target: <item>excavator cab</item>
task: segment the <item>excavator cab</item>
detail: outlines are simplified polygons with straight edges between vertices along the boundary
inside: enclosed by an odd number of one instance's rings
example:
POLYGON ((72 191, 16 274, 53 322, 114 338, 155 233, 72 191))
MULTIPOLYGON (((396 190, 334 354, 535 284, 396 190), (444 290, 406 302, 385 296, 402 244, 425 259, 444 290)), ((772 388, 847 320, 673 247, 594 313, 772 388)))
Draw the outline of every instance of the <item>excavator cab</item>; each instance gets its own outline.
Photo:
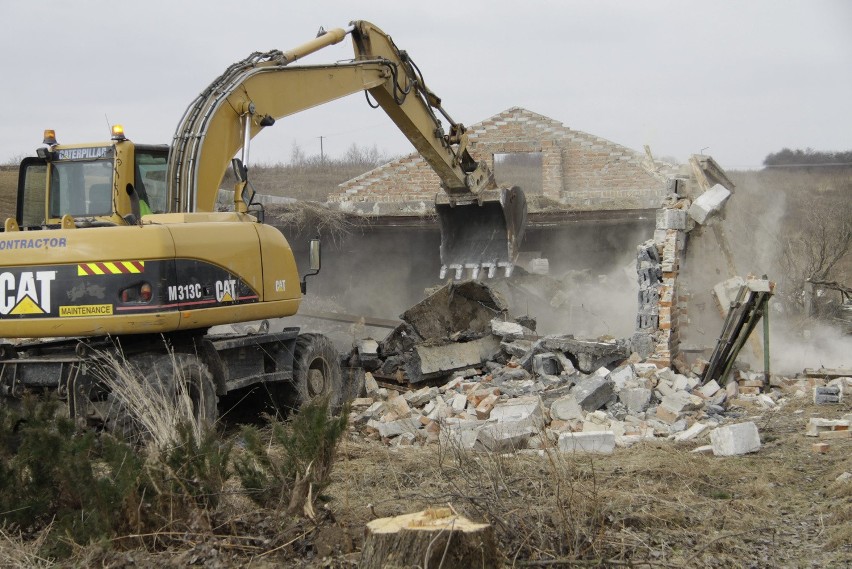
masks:
POLYGON ((139 218, 138 203, 143 202, 142 214, 167 212, 169 204, 166 177, 168 145, 135 145, 124 137, 123 130, 119 127, 121 135, 113 135, 112 141, 86 144, 59 145, 52 130, 45 131, 44 142, 47 146, 38 149, 38 156, 25 159, 20 166, 16 221, 21 228, 59 227, 65 217, 78 226, 126 225, 128 214, 133 213, 139 218))

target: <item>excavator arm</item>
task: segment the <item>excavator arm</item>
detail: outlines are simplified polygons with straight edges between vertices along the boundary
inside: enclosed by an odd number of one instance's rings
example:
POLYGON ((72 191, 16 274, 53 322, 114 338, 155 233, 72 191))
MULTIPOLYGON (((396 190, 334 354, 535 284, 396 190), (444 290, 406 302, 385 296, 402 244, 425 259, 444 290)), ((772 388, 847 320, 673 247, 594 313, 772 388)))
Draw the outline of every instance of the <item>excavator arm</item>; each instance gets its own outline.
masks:
MULTIPOLYGON (((526 200, 519 188, 498 189, 486 161, 478 162, 471 156, 465 126, 452 120, 441 105, 441 99, 426 86, 420 71, 405 51, 399 50, 388 35, 369 22, 356 21, 347 29, 333 29, 292 50, 255 53, 234 64, 204 90, 187 109, 176 130, 168 164, 169 195, 173 201, 173 212, 213 211, 219 184, 233 157, 242 149, 242 163, 248 165, 250 139, 282 117, 361 91, 367 91, 415 147, 440 178, 445 196, 435 201, 441 230, 441 278, 451 269, 459 279, 466 268, 476 277, 484 267, 491 277, 500 266, 510 275, 522 239, 526 218, 526 200), (290 65, 305 56, 342 40, 351 34, 356 59, 350 62, 330 65, 290 65), (439 114, 449 123, 446 131, 439 114)), ((246 211, 239 187, 235 195, 237 211, 246 211)))

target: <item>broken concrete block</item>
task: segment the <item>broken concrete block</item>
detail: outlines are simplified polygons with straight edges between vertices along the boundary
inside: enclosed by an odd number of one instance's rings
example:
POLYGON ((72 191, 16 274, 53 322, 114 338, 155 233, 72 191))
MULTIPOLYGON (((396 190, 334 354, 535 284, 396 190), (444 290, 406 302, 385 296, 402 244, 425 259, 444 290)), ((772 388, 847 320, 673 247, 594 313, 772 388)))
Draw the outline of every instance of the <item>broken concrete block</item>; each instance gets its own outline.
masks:
POLYGON ((499 403, 492 408, 490 415, 490 419, 499 423, 514 423, 533 426, 537 429, 544 428, 545 422, 544 409, 541 400, 538 396, 527 396, 513 399, 499 403))
POLYGON ((390 391, 387 399, 385 402, 384 408, 386 413, 394 413, 399 417, 407 416, 411 414, 411 409, 404 397, 395 391, 390 391))
POLYGON ((379 345, 379 352, 384 359, 395 354, 401 354, 410 350, 418 343, 424 341, 409 324, 403 322, 392 331, 379 345))
POLYGON ((365 338, 356 341, 355 345, 361 365, 368 369, 375 369, 378 367, 379 349, 379 345, 377 341, 371 338, 365 338))
POLYGON ((490 322, 491 328, 491 333, 497 336, 501 337, 510 341, 522 337, 524 334, 524 327, 514 322, 507 322, 499 319, 495 319, 490 322))
POLYGON ((402 396, 408 404, 415 407, 420 407, 435 399, 439 393, 438 389, 434 387, 426 387, 419 390, 407 392, 402 396))
POLYGON ((550 406, 550 414, 552 419, 563 421, 579 420, 584 418, 585 412, 580 406, 574 396, 570 395, 556 399, 550 406))
POLYGON ((656 365, 652 363, 643 363, 641 362, 633 364, 633 368, 635 373, 638 377, 646 378, 650 378, 654 376, 658 369, 656 365))
POLYGON ((657 210, 656 219, 656 229, 664 229, 685 230, 686 226, 687 214, 686 210, 680 209, 662 208, 657 210))
POLYGON ((463 450, 472 450, 476 444, 479 435, 479 431, 485 424, 484 422, 475 420, 464 420, 452 418, 444 419, 439 435, 439 439, 443 445, 456 448, 463 450))
POLYGON ((461 282, 451 282, 403 313, 400 318, 412 327, 423 340, 445 340, 451 338, 457 332, 472 332, 476 334, 489 334, 491 322, 495 317, 505 313, 508 307, 506 301, 486 284, 479 281, 469 280, 461 282))
POLYGON ((491 335, 469 342, 440 345, 417 345, 405 365, 406 374, 410 383, 416 383, 451 374, 452 372, 478 366, 483 362, 492 359, 499 351, 499 340, 491 335))
MULTIPOLYGON (((667 424, 672 425, 681 418, 683 413, 699 409, 703 404, 703 400, 699 397, 684 391, 670 391, 662 397, 660 405, 656 408, 656 417, 667 424)), ((666 385, 662 383, 658 387, 666 385)))
POLYGON ((689 383, 687 377, 681 374, 675 374, 674 382, 673 380, 672 384, 672 388, 676 390, 683 391, 688 390, 689 383))
POLYGON ((716 184, 693 201, 688 211, 690 217, 698 223, 703 224, 714 214, 721 210, 725 202, 732 193, 723 186, 716 184))
POLYGON ((532 350, 533 342, 526 340, 522 340, 518 339, 510 342, 505 341, 501 343, 501 349, 507 354, 516 358, 522 358, 529 352, 532 350))
POLYGON ((527 264, 527 271, 532 274, 539 275, 545 275, 549 274, 549 260, 546 258, 532 258, 527 264))
POLYGON ((415 433, 420 427, 419 423, 410 417, 405 417, 394 421, 386 422, 372 419, 368 421, 367 426, 376 429, 382 438, 390 438, 406 432, 415 433))
POLYGON ((455 410, 442 399, 439 397, 434 400, 434 405, 427 413, 427 418, 433 421, 438 421, 450 417, 455 410))
POLYGON ((551 351, 533 355, 532 369, 534 374, 539 375, 558 375, 561 371, 559 362, 551 351))
POLYGON ((620 391, 618 395, 619 399, 626 407, 629 413, 636 414, 643 412, 647 409, 650 403, 652 392, 650 389, 642 388, 627 388, 620 391))
POLYGON ((597 410, 609 401, 613 396, 613 386, 611 382, 604 377, 596 376, 591 376, 586 378, 579 380, 571 392, 577 403, 583 410, 588 412, 597 410))
POLYGON ((805 435, 815 437, 820 435, 821 433, 835 431, 850 431, 850 421, 846 420, 833 420, 821 418, 810 418, 805 435))
POLYGON ((609 380, 612 381, 615 391, 620 391, 626 387, 627 383, 635 379, 636 375, 631 364, 626 364, 628 365, 621 366, 615 369, 608 374, 609 380))
POLYGON ((730 456, 756 452, 760 449, 761 445, 759 434, 757 427, 754 422, 746 422, 715 428, 710 434, 711 443, 714 455, 719 456, 730 456))
POLYGON ((716 381, 716 380, 712 380, 699 388, 699 391, 702 396, 709 399, 722 389, 716 381))
POLYGON ((364 378, 365 376, 365 390, 368 395, 376 393, 380 389, 374 377, 371 372, 366 372, 364 378))
POLYGON ((571 360, 577 362, 576 368, 583 373, 589 373, 603 366, 607 366, 615 362, 619 362, 629 357, 630 351, 627 341, 606 341, 578 340, 570 336, 547 336, 539 342, 541 346, 540 351, 559 351, 568 355, 571 360))
POLYGON ((485 424, 478 432, 478 438, 473 450, 485 450, 491 452, 511 452, 527 448, 529 439, 538 435, 539 429, 534 426, 520 422, 499 422, 485 424))
POLYGON ((467 397, 464 393, 459 393, 454 395, 451 404, 450 404, 454 412, 459 412, 463 411, 466 407, 468 403, 467 397))
POLYGON ((696 422, 688 429, 674 435, 674 441, 681 442, 691 440, 699 436, 712 427, 708 424, 696 422))
POLYGON ((603 431, 599 432, 585 432, 581 433, 565 432, 559 434, 558 445, 560 451, 572 453, 579 452, 584 452, 606 454, 611 454, 615 448, 615 434, 608 431, 603 431))
POLYGON ((498 385, 507 381, 516 381, 518 382, 530 379, 530 374, 524 368, 518 367, 511 367, 507 366, 502 369, 493 375, 492 382, 498 385))

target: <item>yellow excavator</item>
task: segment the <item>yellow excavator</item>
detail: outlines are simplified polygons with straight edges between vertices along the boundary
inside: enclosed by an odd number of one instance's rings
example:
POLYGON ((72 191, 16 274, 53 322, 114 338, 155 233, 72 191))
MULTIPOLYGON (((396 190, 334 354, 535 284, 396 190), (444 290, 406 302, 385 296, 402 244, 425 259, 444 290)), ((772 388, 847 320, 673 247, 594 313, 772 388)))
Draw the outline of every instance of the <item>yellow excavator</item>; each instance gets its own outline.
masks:
POLYGON ((124 425, 120 405, 100 380, 104 354, 116 351, 151 381, 172 382, 178 376, 187 386, 197 414, 209 420, 216 418, 218 398, 257 387, 292 406, 321 394, 339 402, 344 390, 337 354, 328 338, 290 328, 274 333, 212 335, 213 326, 295 315, 305 288, 305 279, 320 270, 319 241, 311 242, 311 271, 300 278, 290 246, 279 230, 263 223, 248 183, 250 139, 282 117, 363 90, 386 112, 441 178, 443 193, 436 203, 441 231, 442 278, 448 273, 493 276, 498 269, 510 274, 525 227, 526 201, 519 188, 498 189, 487 163, 473 160, 464 126, 451 120, 409 56, 375 25, 358 20, 345 29, 324 30, 313 40, 287 52, 255 53, 229 67, 191 103, 178 124, 171 146, 133 144, 118 125, 113 127, 111 142, 59 145, 54 131, 45 131, 44 147, 21 163, 16 218, 6 220, 0 239, 0 337, 41 339, 0 343, 0 395, 11 402, 29 391, 55 390, 68 404, 71 415, 87 422, 124 425), (356 57, 349 62, 326 65, 290 65, 302 57, 342 40, 351 35, 356 57), (237 178, 233 212, 216 212, 218 188, 229 165, 237 178))

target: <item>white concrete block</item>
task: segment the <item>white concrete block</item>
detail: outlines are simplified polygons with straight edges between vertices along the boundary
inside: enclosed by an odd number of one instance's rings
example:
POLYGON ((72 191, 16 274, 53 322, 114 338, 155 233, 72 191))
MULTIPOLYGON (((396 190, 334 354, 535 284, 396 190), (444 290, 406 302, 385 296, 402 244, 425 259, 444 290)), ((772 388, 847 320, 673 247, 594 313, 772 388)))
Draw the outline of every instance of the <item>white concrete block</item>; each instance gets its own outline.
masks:
POLYGON ((710 425, 698 422, 696 422, 688 429, 673 436, 675 441, 680 442, 691 440, 698 437, 709 429, 710 425))
POLYGON ((725 202, 732 193, 718 183, 711 188, 700 196, 693 202, 688 211, 690 217, 700 224, 704 224, 709 217, 721 210, 725 202))
POLYGON ((610 431, 605 431, 601 432, 591 432, 577 433, 569 432, 561 433, 558 440, 559 451, 572 453, 579 452, 584 452, 604 454, 610 454, 614 451, 615 445, 615 434, 610 431))
POLYGON ((572 395, 568 395, 555 400, 551 405, 550 410, 551 418, 555 420, 569 421, 583 418, 585 413, 576 400, 572 395))
POLYGON ((720 427, 711 431, 710 437, 714 455, 719 456, 730 456, 756 452, 760 449, 761 445, 759 434, 757 427, 754 422, 746 422, 720 427))
POLYGON ((627 386, 628 382, 632 381, 637 377, 633 369, 632 365, 628 364, 615 369, 609 374, 609 378, 613 383, 615 391, 617 392, 623 389, 627 386))
POLYGON ((712 380, 698 389, 705 398, 710 398, 718 392, 721 388, 716 380, 712 380))
POLYGON ((491 328, 492 334, 508 339, 521 338, 524 334, 524 330, 522 325, 512 322, 507 322, 497 319, 493 319, 491 322, 491 328))
POLYGON ((527 396, 506 401, 495 405, 490 414, 490 419, 499 423, 517 423, 523 426, 532 426, 538 429, 544 428, 545 423, 544 410, 541 398, 537 396, 527 396))

